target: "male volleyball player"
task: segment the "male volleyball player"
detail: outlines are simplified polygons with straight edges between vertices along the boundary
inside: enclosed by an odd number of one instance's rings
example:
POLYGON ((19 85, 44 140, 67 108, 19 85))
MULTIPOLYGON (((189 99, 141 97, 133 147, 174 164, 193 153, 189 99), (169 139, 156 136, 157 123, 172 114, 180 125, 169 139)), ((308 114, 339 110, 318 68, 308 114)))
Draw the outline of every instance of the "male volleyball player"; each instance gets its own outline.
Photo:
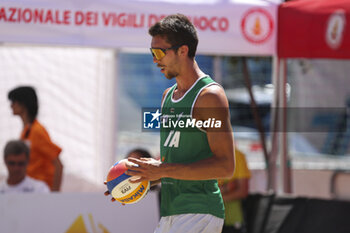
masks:
POLYGON ((155 232, 177 232, 182 233, 186 232, 217 233, 221 232, 224 220, 224 207, 222 197, 216 179, 232 177, 234 169, 234 152, 232 131, 229 119, 228 102, 223 89, 207 75, 201 71, 195 60, 195 55, 198 42, 197 34, 194 25, 183 15, 178 14, 168 16, 158 22, 149 29, 149 33, 152 37, 151 48, 153 60, 167 79, 176 78, 176 84, 164 91, 162 104, 161 149, 160 147, 161 161, 153 159, 128 159, 139 166, 130 168, 127 174, 141 176, 133 182, 148 180, 155 182, 161 179, 161 219, 155 232), (205 122, 214 121, 216 127, 220 125, 219 129, 212 127, 194 127, 190 128, 185 126, 199 126, 196 122, 205 122), (192 116, 183 124, 175 124, 176 121, 182 120, 182 116, 192 116), (171 116, 176 116, 174 120, 171 116))

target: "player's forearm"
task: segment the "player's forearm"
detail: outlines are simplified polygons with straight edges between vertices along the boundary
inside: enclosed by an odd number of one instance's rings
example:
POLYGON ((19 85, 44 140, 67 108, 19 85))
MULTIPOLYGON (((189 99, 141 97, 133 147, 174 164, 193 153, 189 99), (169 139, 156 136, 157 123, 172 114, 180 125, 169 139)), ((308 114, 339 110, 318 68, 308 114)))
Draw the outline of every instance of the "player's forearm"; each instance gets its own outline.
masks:
POLYGON ((189 164, 162 164, 160 167, 162 177, 167 177, 176 179, 191 180, 204 180, 226 178, 233 176, 234 166, 234 162, 230 160, 223 158, 218 158, 214 157, 203 160, 189 164))

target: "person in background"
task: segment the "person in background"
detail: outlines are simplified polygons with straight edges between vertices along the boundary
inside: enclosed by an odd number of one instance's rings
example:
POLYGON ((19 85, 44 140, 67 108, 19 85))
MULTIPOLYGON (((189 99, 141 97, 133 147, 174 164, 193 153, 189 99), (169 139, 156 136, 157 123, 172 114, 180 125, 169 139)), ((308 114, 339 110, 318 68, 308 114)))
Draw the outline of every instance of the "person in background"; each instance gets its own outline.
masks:
POLYGON ((21 119, 23 123, 23 129, 20 138, 28 143, 30 147, 30 159, 27 170, 27 175, 33 178, 46 182, 52 191, 59 191, 60 189, 62 178, 63 166, 59 158, 59 154, 61 153, 61 148, 52 142, 47 131, 39 122, 36 118, 38 113, 38 99, 34 88, 29 86, 21 86, 11 90, 8 94, 8 98, 11 102, 11 107, 14 115, 18 115, 21 119))
POLYGON ((249 181, 251 174, 246 162, 245 155, 239 150, 235 146, 236 166, 233 177, 229 179, 219 180, 219 184, 222 195, 224 201, 225 211, 225 218, 224 225, 222 233, 245 233, 244 223, 244 219, 241 200, 247 197, 249 190, 249 181))
POLYGON ((44 182, 31 178, 26 175, 27 166, 29 161, 29 149, 27 145, 23 141, 19 140, 10 140, 6 145, 4 149, 4 161, 8 171, 8 175, 7 179, 0 183, 0 194, 17 193, 49 193, 50 191, 49 187, 44 182))
MULTIPOLYGON (((138 159, 145 158, 152 158, 151 154, 146 150, 141 148, 137 148, 130 151, 129 152, 126 157, 127 158, 134 158, 138 159)), ((151 191, 159 191, 160 189, 160 185, 156 184, 158 185, 152 185, 150 188, 151 191)))
POLYGON ((126 157, 129 158, 134 158, 138 159, 143 158, 152 158, 151 154, 146 150, 141 148, 137 148, 135 149, 134 149, 130 151, 129 152, 126 157))

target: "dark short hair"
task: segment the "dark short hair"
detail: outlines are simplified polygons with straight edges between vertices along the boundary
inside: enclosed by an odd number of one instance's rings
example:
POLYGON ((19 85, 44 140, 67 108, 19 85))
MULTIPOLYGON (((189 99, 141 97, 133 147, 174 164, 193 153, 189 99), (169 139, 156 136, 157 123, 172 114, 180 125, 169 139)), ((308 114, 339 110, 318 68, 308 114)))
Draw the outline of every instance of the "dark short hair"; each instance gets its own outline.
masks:
POLYGON ((141 148, 138 148, 134 149, 130 151, 129 152, 127 155, 127 157, 131 154, 135 153, 136 154, 140 155, 140 157, 148 158, 152 158, 151 154, 146 150, 141 148))
POLYGON ((4 158, 6 161, 7 156, 12 155, 20 155, 24 153, 26 156, 27 160, 29 159, 29 155, 30 151, 29 147, 26 145, 24 141, 20 140, 12 140, 6 143, 4 150, 4 158))
POLYGON ((194 58, 196 53, 198 42, 198 38, 196 30, 194 26, 186 16, 181 14, 173 14, 175 15, 170 15, 164 18, 160 21, 156 23, 151 27, 149 29, 149 33, 152 37, 157 36, 165 37, 164 38, 167 42, 173 46, 187 45, 189 49, 188 57, 194 58))
POLYGON ((31 122, 33 122, 37 116, 38 112, 38 100, 35 89, 33 87, 29 86, 21 86, 11 90, 8 94, 8 99, 13 102, 17 102, 23 105, 24 105, 28 112, 31 122))

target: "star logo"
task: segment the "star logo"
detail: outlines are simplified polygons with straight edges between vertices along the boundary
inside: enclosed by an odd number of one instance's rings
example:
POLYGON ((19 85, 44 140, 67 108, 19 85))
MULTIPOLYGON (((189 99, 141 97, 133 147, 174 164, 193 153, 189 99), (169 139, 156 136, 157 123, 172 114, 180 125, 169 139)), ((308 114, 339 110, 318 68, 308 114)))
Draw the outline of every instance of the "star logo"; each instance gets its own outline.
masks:
POLYGON ((152 130, 156 129, 160 129, 160 119, 162 115, 162 114, 159 109, 145 109, 147 110, 143 110, 143 129, 148 129, 152 130))
POLYGON ((163 114, 159 113, 159 109, 156 109, 158 110, 154 113, 151 113, 151 114, 153 117, 151 121, 152 122, 155 120, 159 121, 159 117, 163 114))

